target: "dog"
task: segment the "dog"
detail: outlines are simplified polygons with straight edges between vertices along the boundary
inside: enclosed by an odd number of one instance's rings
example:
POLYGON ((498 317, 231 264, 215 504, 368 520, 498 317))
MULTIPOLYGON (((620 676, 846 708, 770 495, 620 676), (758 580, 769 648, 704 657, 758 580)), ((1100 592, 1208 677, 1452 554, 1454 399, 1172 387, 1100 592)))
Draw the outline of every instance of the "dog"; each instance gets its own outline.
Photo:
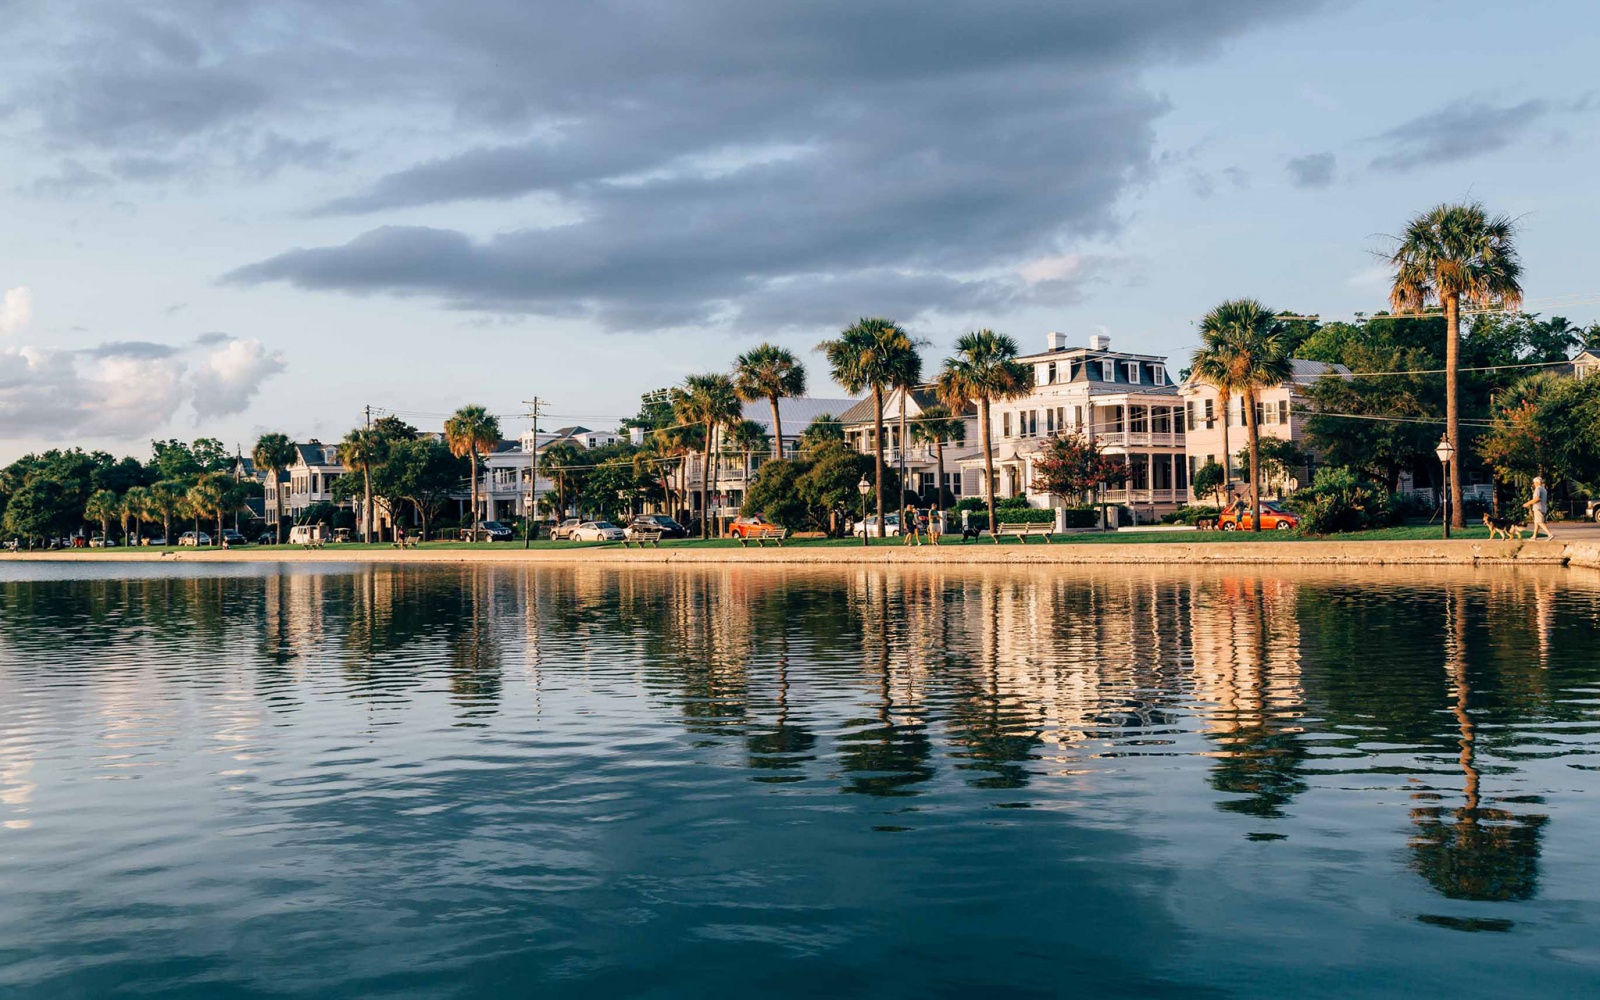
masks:
POLYGON ((1520 540, 1526 528, 1524 525, 1515 523, 1506 518, 1496 518, 1486 512, 1483 516, 1483 523, 1489 528, 1491 539, 1500 538, 1508 540, 1514 537, 1520 540))

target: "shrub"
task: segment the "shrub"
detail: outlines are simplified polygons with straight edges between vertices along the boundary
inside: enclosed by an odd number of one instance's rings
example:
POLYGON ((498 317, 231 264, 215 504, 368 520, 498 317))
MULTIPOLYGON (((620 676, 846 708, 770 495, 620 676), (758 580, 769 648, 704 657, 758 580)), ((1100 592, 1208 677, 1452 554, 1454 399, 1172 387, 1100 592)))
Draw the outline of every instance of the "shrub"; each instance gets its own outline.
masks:
POLYGON ((953 506, 952 510, 958 514, 963 511, 977 511, 986 510, 986 503, 983 497, 979 496, 966 496, 961 499, 953 506))
POLYGON ((1312 534, 1328 534, 1384 526, 1390 523, 1390 508, 1381 488, 1372 483, 1359 479, 1354 471, 1341 467, 1325 467, 1317 471, 1312 486, 1295 494, 1291 499, 1291 506, 1301 515, 1301 531, 1312 534))

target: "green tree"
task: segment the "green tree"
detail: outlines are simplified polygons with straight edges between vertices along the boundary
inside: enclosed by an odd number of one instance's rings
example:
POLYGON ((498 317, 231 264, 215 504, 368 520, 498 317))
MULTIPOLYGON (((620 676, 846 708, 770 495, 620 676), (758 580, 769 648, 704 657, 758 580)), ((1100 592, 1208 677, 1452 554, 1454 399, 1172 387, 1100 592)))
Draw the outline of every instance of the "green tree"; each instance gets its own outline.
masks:
POLYGON ((215 517, 217 529, 213 544, 221 545, 225 516, 238 507, 239 501, 236 482, 225 472, 210 472, 201 476, 183 497, 189 513, 195 520, 197 537, 200 530, 199 520, 204 517, 215 517))
MULTIPOLYGON (((1439 206, 1410 220, 1389 259, 1395 271, 1389 299, 1394 310, 1417 313, 1436 301, 1443 307, 1447 329, 1445 346, 1446 410, 1447 437, 1460 453, 1464 451, 1459 422, 1458 374, 1460 349, 1460 310, 1463 303, 1481 308, 1500 306, 1514 308, 1521 304, 1521 268, 1515 243, 1515 226, 1507 216, 1490 217, 1479 203, 1439 206)), ((1463 525, 1463 496, 1459 460, 1449 467, 1453 525, 1463 525)))
POLYGON ((981 444, 985 465, 984 488, 989 525, 997 524, 995 512, 991 405, 994 401, 1022 398, 1033 388, 1033 369, 1017 361, 1019 351, 1016 343, 1011 337, 984 329, 963 335, 956 343, 956 356, 946 359, 936 382, 938 396, 952 411, 959 412, 970 406, 977 406, 981 444))
POLYGON ((1212 497, 1220 506, 1226 489, 1225 474, 1221 466, 1213 460, 1209 459, 1196 471, 1192 486, 1195 496, 1203 498, 1212 497))
POLYGON ((746 491, 740 512, 746 516, 760 515, 775 524, 798 528, 809 525, 813 519, 813 513, 799 489, 799 479, 811 466, 811 462, 804 459, 774 459, 763 463, 754 480, 746 491))
POLYGON ((85 507, 84 515, 88 520, 100 523, 102 540, 110 540, 109 523, 122 517, 122 506, 120 498, 111 490, 101 489, 90 495, 85 507))
POLYGON ((819 347, 829 361, 833 379, 851 393, 872 392, 874 418, 873 464, 878 538, 885 536, 884 422, 883 417, 885 389, 914 384, 920 378, 921 361, 916 342, 892 320, 881 318, 864 318, 843 331, 838 339, 823 342, 819 347))
POLYGON ((768 401, 771 406, 773 458, 782 458, 782 430, 779 403, 780 398, 804 396, 806 389, 806 373, 804 367, 791 352, 770 343, 763 343, 754 349, 739 356, 735 364, 734 385, 739 397, 746 402, 768 401))
POLYGON ((63 506, 67 499, 67 491, 59 481, 45 476, 36 476, 21 484, 10 496, 4 516, 4 530, 7 535, 28 540, 30 547, 34 540, 56 535, 70 529, 64 521, 63 506))
MULTIPOLYGON (((1258 457, 1262 482, 1274 493, 1280 496, 1292 470, 1305 467, 1308 455, 1291 440, 1274 436, 1260 437, 1258 457)), ((1250 460, 1249 448, 1244 448, 1238 453, 1237 460, 1242 464, 1248 464, 1250 460)))
POLYGON ((150 511, 158 517, 163 526, 163 542, 167 545, 175 544, 172 533, 172 520, 183 513, 184 498, 188 490, 188 484, 181 480, 167 479, 158 481, 149 487, 150 511))
MULTIPOLYGON (((153 513, 152 502, 149 489, 143 486, 133 486, 122 497, 124 514, 135 522, 135 535, 142 534, 138 527, 146 522, 158 519, 158 515, 153 513)), ((128 533, 125 527, 125 538, 128 533)))
POLYGON ((740 417, 742 410, 731 378, 716 373, 689 376, 682 387, 671 390, 675 417, 683 423, 699 425, 704 433, 701 496, 701 538, 709 537, 711 514, 709 503, 711 483, 715 473, 712 463, 713 444, 718 429, 727 426, 740 417))
POLYGON ((293 442, 287 435, 275 432, 261 435, 252 451, 252 459, 257 468, 270 478, 274 484, 274 517, 275 539, 278 544, 282 544, 283 496, 283 483, 282 474, 297 460, 297 451, 293 442))
POLYGON ((1478 452, 1494 471, 1498 479, 1527 487, 1534 476, 1543 474, 1553 487, 1568 479, 1587 489, 1600 484, 1600 380, 1589 378, 1579 380, 1547 371, 1525 376, 1496 398, 1490 428, 1477 442, 1478 452))
POLYGON ((559 515, 564 515, 570 509, 574 493, 568 489, 578 475, 578 469, 585 463, 582 451, 570 442, 559 442, 547 446, 539 458, 539 470, 556 484, 556 504, 559 515))
POLYGON ((470 471, 470 492, 472 533, 470 537, 474 540, 479 538, 478 479, 478 455, 487 453, 498 445, 501 438, 501 428, 498 419, 480 405, 467 405, 457 410, 445 423, 444 431, 446 443, 455 456, 468 458, 470 471))
POLYGON ((802 454, 813 451, 830 442, 844 443, 843 423, 831 413, 823 413, 814 418, 804 429, 799 438, 799 450, 802 454))
POLYGON ((749 484, 753 451, 766 448, 769 438, 764 428, 756 421, 741 418, 729 428, 726 436, 728 443, 739 450, 742 456, 743 483, 749 484))
POLYGON ((1202 346, 1193 353, 1192 368, 1195 377, 1214 386, 1226 401, 1233 392, 1243 398, 1249 453, 1249 487, 1254 531, 1260 531, 1260 442, 1256 400, 1260 391, 1283 383, 1292 376, 1292 368, 1281 334, 1281 325, 1275 314, 1255 299, 1238 299, 1224 302, 1209 312, 1201 321, 1202 346))
POLYGON ((431 523, 438 515, 466 472, 461 461, 447 446, 432 438, 420 438, 393 444, 389 460, 376 473, 375 490, 395 504, 394 511, 399 509, 399 500, 410 501, 421 520, 423 541, 428 539, 431 523))
POLYGON ((933 503, 936 510, 943 510, 945 503, 945 476, 944 449, 946 444, 964 444, 967 421, 953 414, 948 406, 937 404, 922 411, 921 416, 911 430, 912 440, 934 444, 936 454, 936 477, 933 503))
MULTIPOLYGON (((815 522, 826 525, 832 511, 853 512, 862 501, 859 491, 859 481, 874 468, 874 460, 839 443, 830 443, 812 452, 809 468, 797 479, 797 487, 815 522)), ((884 469, 883 489, 874 491, 866 497, 866 502, 875 509, 882 509, 880 502, 884 494, 898 496, 902 493, 897 474, 893 468, 884 469)))
POLYGON ((361 470, 363 486, 363 501, 361 525, 363 542, 370 543, 373 525, 372 510, 372 470, 384 462, 390 441, 373 428, 357 428, 348 432, 338 447, 340 460, 345 466, 361 470))

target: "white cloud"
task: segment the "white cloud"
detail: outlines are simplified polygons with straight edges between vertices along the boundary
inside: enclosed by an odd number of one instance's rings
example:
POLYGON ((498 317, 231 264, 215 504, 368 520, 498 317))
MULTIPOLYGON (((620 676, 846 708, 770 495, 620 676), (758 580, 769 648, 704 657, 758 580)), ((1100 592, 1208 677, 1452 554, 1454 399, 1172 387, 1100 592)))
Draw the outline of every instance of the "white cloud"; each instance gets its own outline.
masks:
POLYGON ((260 341, 252 339, 229 339, 209 349, 191 378, 192 403, 199 418, 233 415, 244 411, 252 401, 266 379, 284 370, 285 362, 281 353, 269 353, 260 341))
POLYGON ((128 440, 146 437, 166 426, 189 404, 199 419, 241 413, 255 397, 265 379, 285 368, 282 355, 268 352, 259 341, 209 335, 203 343, 175 346, 139 341, 106 343, 91 349, 60 349, 25 346, 0 348, 0 437, 30 437, 65 440, 83 437, 128 440))
POLYGON ((1036 259, 1022 266, 1019 270, 1020 275, 1024 281, 1031 285, 1049 281, 1069 279, 1077 275, 1085 262, 1080 254, 1069 253, 1061 255, 1036 259))
POLYGON ((17 287, 7 290, 0 298, 0 335, 8 335, 19 331, 32 323, 33 311, 30 291, 25 287, 17 287))

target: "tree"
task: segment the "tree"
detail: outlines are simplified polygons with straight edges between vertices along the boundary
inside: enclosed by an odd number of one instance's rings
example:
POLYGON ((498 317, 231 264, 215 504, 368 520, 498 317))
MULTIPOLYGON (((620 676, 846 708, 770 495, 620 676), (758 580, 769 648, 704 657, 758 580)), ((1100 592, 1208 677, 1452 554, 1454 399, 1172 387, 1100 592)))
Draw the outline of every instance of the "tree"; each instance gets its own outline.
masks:
MULTIPOLYGON (((1282 338, 1281 325, 1275 314, 1255 299, 1238 299, 1224 302, 1209 312, 1201 321, 1202 346, 1194 352, 1191 365, 1195 377, 1216 387, 1226 402, 1232 392, 1242 396, 1249 447, 1249 487, 1254 531, 1260 531, 1260 445, 1256 403, 1259 391, 1287 382, 1292 374, 1292 366, 1282 338)), ((1225 454, 1227 418, 1224 422, 1225 454)))
POLYGON ((1225 474, 1221 466, 1213 460, 1209 459, 1196 471, 1192 486, 1193 490, 1197 497, 1212 497, 1221 507, 1221 501, 1226 489, 1225 474))
POLYGON ((478 456, 497 446, 501 438, 501 429, 498 419, 480 405, 467 405, 459 409, 446 421, 444 429, 446 443, 455 456, 469 458, 472 532, 471 538, 477 541, 479 521, 478 496, 478 456))
POLYGON ((713 374, 688 376, 682 387, 671 390, 674 415, 682 422, 700 425, 704 434, 701 497, 701 538, 709 537, 711 513, 709 504, 711 481, 713 477, 712 452, 717 430, 729 424, 740 416, 741 410, 733 382, 727 375, 713 374))
POLYGON ((274 517, 275 539, 278 544, 282 544, 283 494, 282 473, 296 461, 298 454, 294 444, 287 435, 275 432, 261 435, 252 451, 252 459, 257 468, 270 477, 274 485, 274 517))
POLYGON ((944 506, 945 482, 944 448, 947 443, 960 444, 965 442, 966 421, 953 414, 949 407, 939 404, 923 410, 918 422, 911 428, 911 436, 915 440, 934 444, 936 452, 936 479, 933 504, 936 510, 942 510, 944 506))
POLYGON ((547 446, 540 457, 540 470, 556 483, 557 508, 562 516, 569 510, 572 496, 567 487, 576 467, 583 465, 583 457, 579 448, 572 443, 564 441, 547 446))
POLYGON ((799 438, 799 451, 803 453, 815 450, 830 442, 844 443, 843 423, 831 413, 823 413, 814 418, 804 429, 799 438))
POLYGON ((823 342, 819 347, 828 359, 834 380, 852 394, 870 390, 873 400, 874 422, 873 456, 878 538, 885 538, 884 481, 884 391, 888 388, 914 384, 920 378, 921 362, 916 343, 893 321, 882 318, 864 318, 843 331, 838 339, 823 342))
MULTIPOLYGON (((1086 496, 1100 486, 1125 481, 1129 475, 1125 460, 1104 454, 1097 443, 1074 431, 1051 438, 1033 462, 1033 480, 1035 487, 1074 504, 1083 502, 1086 496)), ((991 512, 991 526, 995 523, 991 512)))
MULTIPOLYGON (((874 465, 873 459, 836 442, 822 446, 810 456, 810 467, 796 479, 796 486, 815 522, 826 525, 831 511, 854 511, 862 501, 858 483, 874 465)), ((900 495, 901 490, 897 475, 893 469, 885 469, 882 489, 867 497, 865 501, 882 510, 879 500, 883 494, 900 495)))
POLYGON ((122 498, 122 506, 124 522, 124 544, 133 544, 128 541, 130 534, 135 536, 142 534, 140 527, 144 522, 152 519, 150 497, 148 488, 143 486, 134 486, 129 488, 122 498), (133 532, 129 532, 127 523, 130 518, 133 523, 133 532))
POLYGON ((772 412, 772 441, 774 458, 782 458, 782 432, 779 402, 780 398, 804 396, 806 389, 806 371, 796 357, 788 351, 769 343, 763 343, 756 348, 738 357, 735 365, 734 380, 735 389, 741 399, 747 402, 768 401, 772 412))
MULTIPOLYGON (((1309 456, 1291 440, 1274 436, 1267 436, 1260 439, 1257 457, 1260 467, 1262 482, 1268 486, 1270 491, 1280 495, 1291 470, 1304 467, 1309 456)), ((1239 451, 1237 458, 1241 464, 1249 464, 1250 452, 1248 447, 1239 451)))
POLYGON ((60 534, 63 528, 62 506, 68 492, 60 482, 52 478, 37 476, 26 481, 10 496, 4 516, 4 531, 8 535, 27 539, 31 545, 34 539, 60 534))
POLYGON ((1588 488, 1600 483, 1600 380, 1589 378, 1579 380, 1548 372, 1526 375, 1495 399, 1490 429, 1476 442, 1479 454, 1491 467, 1499 480, 1516 483, 1526 488, 1535 475, 1544 475, 1554 486, 1568 479, 1588 488))
POLYGON ((163 543, 167 545, 174 544, 172 536, 172 520, 174 515, 182 515, 185 496, 188 490, 188 484, 180 480, 160 480, 149 487, 150 511, 159 519, 163 526, 163 543))
MULTIPOLYGON (((1446 409, 1446 435, 1459 453, 1463 451, 1459 421, 1458 376, 1460 346, 1460 309, 1463 302, 1483 309, 1495 306, 1515 308, 1521 304, 1521 268, 1515 243, 1515 226, 1507 216, 1489 217, 1480 203, 1453 205, 1443 204, 1409 221, 1388 261, 1395 270, 1390 296, 1391 307, 1402 312, 1419 312, 1435 301, 1443 307, 1447 327, 1445 347, 1446 409)), ((1463 495, 1459 459, 1449 467, 1453 525, 1463 525, 1463 495)))
POLYGON ((676 490, 668 489, 668 504, 676 492, 680 510, 688 505, 686 464, 687 456, 700 448, 702 429, 696 425, 677 424, 655 430, 651 436, 655 448, 665 459, 674 463, 678 486, 676 490))
POLYGON ((373 428, 359 428, 349 431, 338 447, 340 461, 346 466, 361 470, 363 485, 362 534, 363 542, 370 544, 373 524, 372 511, 372 469, 383 463, 388 447, 388 440, 373 428))
POLYGON ((428 540, 431 522, 440 513, 449 496, 458 486, 463 472, 461 460, 445 445, 430 437, 398 442, 392 446, 388 461, 375 472, 374 490, 388 503, 392 503, 391 517, 397 516, 401 500, 410 501, 422 522, 422 539, 428 540))
POLYGON ((118 496, 110 490, 102 489, 93 493, 89 498, 85 507, 84 516, 89 520, 99 522, 102 539, 109 540, 110 536, 109 527, 111 522, 122 517, 122 504, 118 496))
POLYGON ((217 533, 214 539, 215 544, 221 545, 225 515, 239 505, 235 490, 236 484, 229 474, 221 472, 210 472, 201 476, 185 495, 184 500, 190 515, 194 517, 197 537, 200 530, 201 517, 215 516, 217 524, 217 533))
POLYGON ((727 441, 742 453, 743 467, 743 483, 749 484, 753 450, 765 448, 768 443, 769 438, 765 430, 758 422, 746 419, 741 419, 728 428, 727 441))
POLYGON ((937 396, 953 411, 959 412, 974 404, 978 411, 981 443, 985 464, 985 497, 990 526, 997 523, 995 513, 991 405, 993 401, 1021 398, 1029 393, 1033 386, 1033 369, 1015 360, 1019 353, 1016 343, 1011 337, 984 329, 963 335, 956 343, 957 355, 946 359, 936 383, 937 396))
POLYGON ((805 459, 773 459, 764 463, 745 492, 741 513, 747 516, 758 515, 775 524, 798 528, 812 521, 813 513, 802 495, 798 485, 801 476, 811 468, 811 462, 805 459))

